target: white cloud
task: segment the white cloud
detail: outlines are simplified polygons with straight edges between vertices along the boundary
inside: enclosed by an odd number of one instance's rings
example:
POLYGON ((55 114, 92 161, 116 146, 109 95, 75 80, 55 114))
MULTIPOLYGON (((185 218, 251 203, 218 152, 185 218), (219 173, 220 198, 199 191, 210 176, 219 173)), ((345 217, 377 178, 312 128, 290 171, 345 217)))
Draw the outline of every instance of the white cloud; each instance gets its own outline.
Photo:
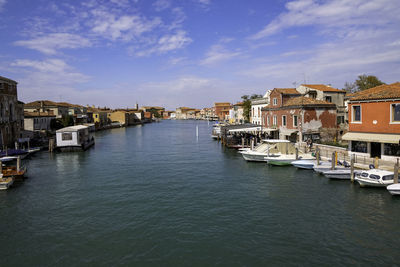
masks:
POLYGON ((186 31, 180 30, 175 33, 171 34, 167 34, 159 38, 157 42, 150 44, 148 48, 138 47, 133 46, 129 50, 132 55, 140 56, 149 56, 153 54, 161 54, 183 48, 192 42, 192 39, 188 37, 186 31))
POLYGON ((110 2, 115 4, 121 7, 128 7, 129 5, 129 0, 110 0, 110 2))
POLYGON ((197 0, 200 4, 207 5, 209 5, 211 2, 211 0, 197 0))
POLYGON ((0 11, 2 11, 4 5, 6 4, 7 0, 0 0, 0 11))
POLYGON ((56 54, 58 49, 72 49, 92 46, 90 40, 75 34, 63 33, 52 33, 47 35, 34 38, 30 40, 25 40, 17 41, 13 44, 25 47, 39 51, 45 54, 52 55, 56 54))
POLYGON ((220 44, 217 44, 212 46, 208 52, 207 51, 206 56, 200 63, 200 64, 205 65, 212 65, 224 61, 232 59, 242 54, 238 51, 231 51, 227 50, 224 46, 220 44))
POLYGON ((127 15, 119 16, 116 14, 100 9, 96 9, 91 12, 94 18, 91 22, 93 24, 92 31, 97 34, 109 39, 114 40, 120 39, 125 40, 131 40, 135 37, 139 36, 146 32, 149 32, 161 24, 161 20, 159 18, 155 18, 151 20, 147 20, 147 19, 138 15, 127 15))
POLYGON ((252 36, 251 39, 261 39, 277 33, 287 28, 297 26, 323 25, 325 27, 330 27, 334 28, 367 25, 380 25, 399 20, 397 15, 400 8, 400 2, 396 0, 372 0, 368 1, 360 0, 331 0, 322 2, 315 0, 297 0, 286 3, 286 7, 287 11, 281 14, 275 19, 268 24, 260 31, 252 36))
POLYGON ((170 1, 168 0, 158 0, 154 2, 153 5, 156 11, 160 11, 159 12, 164 10, 170 7, 171 5, 170 1))

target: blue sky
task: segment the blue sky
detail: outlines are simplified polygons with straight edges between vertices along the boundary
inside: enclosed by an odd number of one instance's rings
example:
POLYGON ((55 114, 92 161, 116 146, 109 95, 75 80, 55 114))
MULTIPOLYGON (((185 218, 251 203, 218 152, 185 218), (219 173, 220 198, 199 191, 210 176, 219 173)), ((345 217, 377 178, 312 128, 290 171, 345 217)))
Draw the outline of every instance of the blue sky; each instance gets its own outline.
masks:
POLYGON ((386 83, 400 81, 400 0, 297 0, 293 1, 273 0, 103 0, 0 0, 0 75, 19 81, 19 98, 26 102, 40 99, 112 107, 132 107, 137 102, 141 105, 158 105, 173 109, 179 106, 206 107, 220 101, 237 102, 243 94, 264 94, 266 90, 276 87, 293 87, 305 82, 330 84, 341 89, 346 81, 352 82, 361 74, 374 74, 386 83))

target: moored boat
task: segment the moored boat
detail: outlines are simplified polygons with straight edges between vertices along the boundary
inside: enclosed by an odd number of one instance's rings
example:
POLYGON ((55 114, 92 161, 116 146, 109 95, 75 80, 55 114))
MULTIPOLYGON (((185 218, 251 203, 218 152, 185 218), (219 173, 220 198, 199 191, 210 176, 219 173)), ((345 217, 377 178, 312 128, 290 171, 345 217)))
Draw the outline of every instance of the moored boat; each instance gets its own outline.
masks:
POLYGON ((388 190, 390 194, 395 195, 400 195, 400 184, 398 183, 394 184, 392 184, 387 186, 387 190, 388 190))
MULTIPOLYGON (((346 180, 350 180, 351 178, 351 169, 337 169, 333 170, 330 170, 323 172, 323 175, 328 178, 331 179, 346 180)), ((360 171, 358 170, 354 170, 354 176, 356 176, 360 171)))
POLYGON ((13 182, 14 182, 14 178, 12 177, 3 177, 2 173, 1 175, 0 173, 0 190, 5 190, 12 186, 13 182))
POLYGON ((372 169, 364 171, 363 171, 358 174, 357 175, 355 179, 360 185, 362 187, 385 187, 394 183, 394 173, 389 171, 377 169, 372 169))
POLYGON ((296 160, 291 163, 294 167, 296 167, 300 169, 304 169, 313 170, 314 167, 316 166, 323 166, 327 165, 331 166, 331 163, 325 161, 321 161, 320 160, 319 165, 317 164, 317 160, 302 159, 300 160, 296 160))

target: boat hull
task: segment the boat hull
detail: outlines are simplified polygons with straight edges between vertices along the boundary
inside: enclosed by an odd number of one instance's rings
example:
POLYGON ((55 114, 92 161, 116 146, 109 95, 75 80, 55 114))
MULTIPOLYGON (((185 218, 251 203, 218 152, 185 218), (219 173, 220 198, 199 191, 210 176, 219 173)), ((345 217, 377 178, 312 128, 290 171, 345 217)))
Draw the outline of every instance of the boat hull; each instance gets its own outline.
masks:
POLYGON ((278 166, 290 166, 291 164, 294 160, 287 159, 283 160, 269 159, 267 159, 268 164, 278 166))
POLYGON ((391 195, 400 195, 400 184, 394 184, 387 186, 387 189, 391 195))
POLYGON ((247 161, 262 162, 268 162, 264 159, 265 155, 252 154, 248 153, 242 153, 243 158, 247 161))
POLYGON ((11 177, 7 177, 9 178, 1 178, 0 181, 0 190, 6 190, 10 187, 11 187, 14 181, 15 180, 11 177))
POLYGON ((387 187, 389 185, 393 184, 393 180, 388 180, 384 182, 386 183, 381 183, 377 181, 371 181, 373 180, 358 178, 358 177, 354 179, 359 183, 359 185, 362 187, 387 187))

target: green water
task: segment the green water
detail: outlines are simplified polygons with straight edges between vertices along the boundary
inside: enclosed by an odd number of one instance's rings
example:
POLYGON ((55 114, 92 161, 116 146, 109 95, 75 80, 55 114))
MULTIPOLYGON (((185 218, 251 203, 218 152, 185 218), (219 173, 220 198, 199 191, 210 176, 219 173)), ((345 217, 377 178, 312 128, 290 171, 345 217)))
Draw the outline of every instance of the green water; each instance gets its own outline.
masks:
POLYGON ((83 153, 52 154, 41 152, 27 162, 29 178, 22 184, 7 191, 0 191, 0 266, 183 266, 207 266, 211 265, 232 266, 299 266, 376 265, 393 266, 400 262, 400 198, 393 197, 384 189, 365 189, 346 181, 331 181, 310 171, 286 167, 269 166, 262 163, 248 163, 234 150, 226 150, 210 137, 211 127, 206 122, 184 121, 166 121, 147 125, 117 129, 96 133, 96 147, 83 153), (196 125, 199 125, 199 139, 196 138, 196 125))

